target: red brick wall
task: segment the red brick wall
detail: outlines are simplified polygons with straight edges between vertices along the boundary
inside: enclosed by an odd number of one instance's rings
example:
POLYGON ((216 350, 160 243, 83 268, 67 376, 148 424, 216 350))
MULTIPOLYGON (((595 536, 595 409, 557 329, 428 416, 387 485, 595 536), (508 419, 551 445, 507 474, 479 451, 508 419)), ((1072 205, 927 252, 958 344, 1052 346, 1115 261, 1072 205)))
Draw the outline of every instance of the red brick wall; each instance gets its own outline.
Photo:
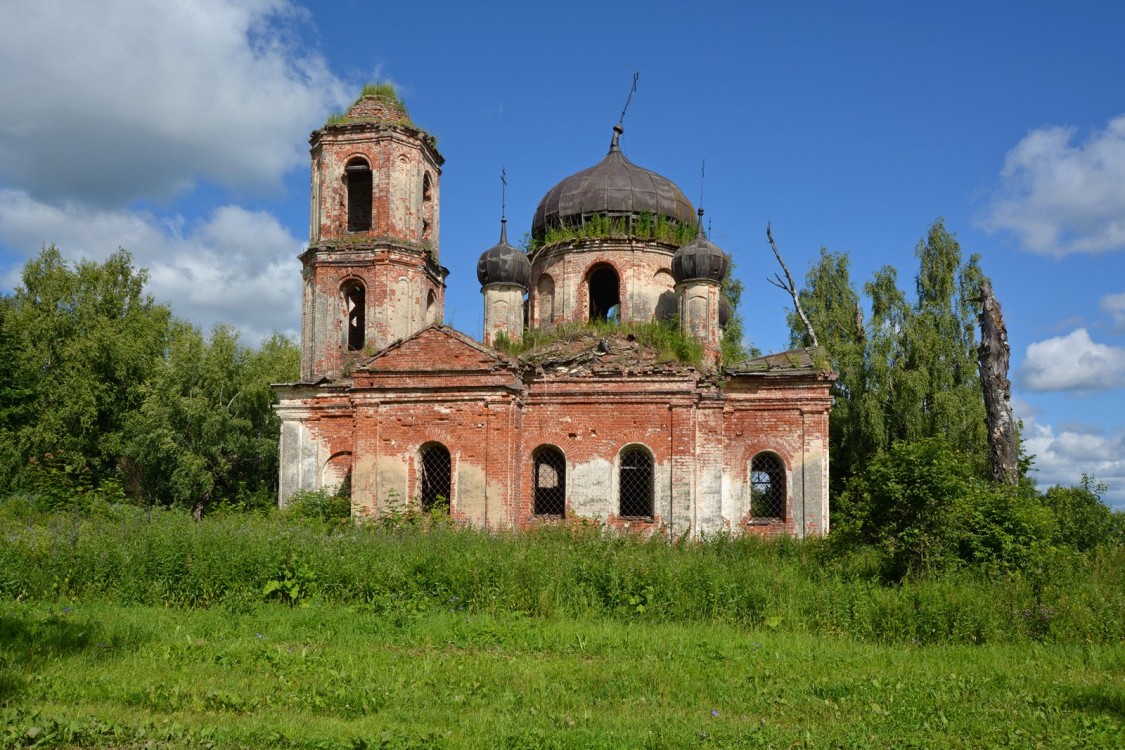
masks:
POLYGON ((829 382, 810 375, 779 377, 742 376, 719 390, 690 372, 592 376, 524 376, 514 361, 487 350, 449 329, 433 328, 389 349, 355 372, 350 398, 355 419, 310 419, 329 453, 354 452, 353 502, 370 513, 385 512, 387 497, 397 497, 404 506, 419 496, 419 448, 437 441, 450 451, 453 477, 450 500, 453 518, 489 528, 530 526, 541 521, 534 516, 533 451, 544 444, 558 447, 566 457, 567 516, 597 517, 613 526, 648 533, 715 532, 725 530, 752 534, 821 533, 825 530, 829 382), (618 459, 623 448, 637 444, 649 449, 654 463, 654 515, 650 522, 618 518, 618 459), (761 451, 775 452, 786 465, 788 494, 784 521, 761 525, 749 518, 749 463, 761 451), (802 486, 811 492, 803 518, 799 512, 802 486))

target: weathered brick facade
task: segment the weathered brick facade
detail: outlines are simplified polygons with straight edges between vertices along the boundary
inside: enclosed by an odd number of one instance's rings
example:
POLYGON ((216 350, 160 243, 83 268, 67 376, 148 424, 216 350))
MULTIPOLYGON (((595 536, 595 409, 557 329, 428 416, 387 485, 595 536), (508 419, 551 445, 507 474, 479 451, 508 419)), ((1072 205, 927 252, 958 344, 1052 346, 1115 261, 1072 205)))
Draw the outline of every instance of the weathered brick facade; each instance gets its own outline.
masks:
POLYGON ((350 479, 353 514, 370 516, 446 503, 453 518, 485 528, 514 528, 578 516, 645 533, 825 534, 828 529, 828 418, 832 378, 819 352, 800 350, 753 360, 734 372, 713 367, 718 338, 718 283, 700 278, 677 284, 671 270, 675 246, 626 238, 581 240, 542 248, 520 281, 484 279, 486 337, 521 329, 524 287, 528 287, 528 319, 533 328, 583 322, 597 313, 591 294, 617 303, 622 321, 649 321, 665 312, 678 313, 709 352, 703 368, 657 361, 625 336, 595 342, 569 357, 544 363, 510 357, 441 324, 445 272, 437 263, 438 180, 442 161, 428 136, 408 125, 397 104, 362 99, 343 122, 313 133, 313 224, 309 249, 302 257, 305 279, 301 382, 277 386, 281 421, 281 504, 300 490, 333 489, 350 479))

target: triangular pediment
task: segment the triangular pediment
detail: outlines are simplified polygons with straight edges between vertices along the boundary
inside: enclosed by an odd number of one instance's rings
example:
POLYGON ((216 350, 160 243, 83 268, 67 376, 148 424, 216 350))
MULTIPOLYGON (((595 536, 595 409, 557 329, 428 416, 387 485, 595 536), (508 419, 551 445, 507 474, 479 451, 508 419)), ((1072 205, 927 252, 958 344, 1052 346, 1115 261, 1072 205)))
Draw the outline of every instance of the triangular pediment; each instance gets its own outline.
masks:
POLYGON ((411 336, 393 343, 356 368, 361 371, 372 372, 434 372, 494 370, 500 368, 517 368, 516 360, 500 353, 447 326, 432 325, 411 336))

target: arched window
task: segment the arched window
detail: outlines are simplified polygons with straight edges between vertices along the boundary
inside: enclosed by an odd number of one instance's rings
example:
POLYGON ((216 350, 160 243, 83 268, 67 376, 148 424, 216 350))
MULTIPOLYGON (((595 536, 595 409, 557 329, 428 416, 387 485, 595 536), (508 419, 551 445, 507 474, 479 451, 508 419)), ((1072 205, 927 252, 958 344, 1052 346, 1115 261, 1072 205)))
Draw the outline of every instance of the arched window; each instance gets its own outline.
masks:
POLYGON ((433 208, 432 184, 429 172, 426 172, 423 177, 422 198, 422 240, 428 240, 432 239, 433 208))
POLYGON ((346 330, 347 350, 352 351, 362 351, 366 342, 365 319, 365 289, 362 283, 357 280, 349 280, 341 287, 346 318, 346 330))
POLYGON ((422 512, 429 512, 436 509, 448 511, 450 506, 451 484, 451 460, 449 450, 441 443, 430 443, 422 447, 420 451, 419 494, 422 512))
POLYGON ((613 267, 606 265, 601 265, 592 270, 588 277, 589 321, 606 321, 614 316, 620 305, 620 297, 619 278, 613 267))
POLYGON ((628 447, 621 453, 619 471, 619 514, 623 517, 638 517, 651 518, 653 514, 653 460, 651 454, 643 447, 628 447))
POLYGON ((348 223, 348 231, 353 232, 370 230, 372 223, 372 199, 373 181, 372 172, 367 162, 360 158, 352 158, 345 167, 345 176, 347 188, 348 223))
POLYGON ((764 452, 756 455, 752 459, 750 476, 751 486, 751 498, 750 517, 757 520, 784 520, 786 508, 786 473, 784 464, 780 457, 773 453, 764 452))
POLYGON ((533 451, 534 481, 534 514, 538 516, 550 516, 563 517, 565 513, 566 483, 566 470, 565 457, 560 450, 552 446, 542 446, 533 451))

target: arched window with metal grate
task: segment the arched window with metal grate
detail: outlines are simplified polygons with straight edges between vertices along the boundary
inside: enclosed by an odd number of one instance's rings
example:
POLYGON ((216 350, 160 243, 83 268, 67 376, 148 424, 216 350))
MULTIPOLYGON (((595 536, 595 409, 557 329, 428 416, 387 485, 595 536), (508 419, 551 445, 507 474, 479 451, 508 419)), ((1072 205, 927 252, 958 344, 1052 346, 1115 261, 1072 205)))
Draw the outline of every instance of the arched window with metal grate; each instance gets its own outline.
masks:
POLYGON ((751 500, 750 517, 756 520, 784 520, 786 513, 786 471, 782 458, 771 452, 763 452, 754 456, 751 463, 751 500))
POLYGON ((648 518, 653 517, 653 459, 651 453, 643 447, 631 446, 622 451, 620 458, 619 473, 619 513, 621 517, 648 518))
POLYGON ((534 478, 534 514, 538 516, 552 516, 562 518, 565 514, 566 486, 566 466, 564 454, 557 447, 547 445, 538 447, 533 453, 534 478))
POLYGON ((419 495, 422 512, 429 512, 433 510, 448 511, 450 507, 451 485, 451 459, 449 450, 441 443, 430 443, 423 446, 420 450, 419 495))

